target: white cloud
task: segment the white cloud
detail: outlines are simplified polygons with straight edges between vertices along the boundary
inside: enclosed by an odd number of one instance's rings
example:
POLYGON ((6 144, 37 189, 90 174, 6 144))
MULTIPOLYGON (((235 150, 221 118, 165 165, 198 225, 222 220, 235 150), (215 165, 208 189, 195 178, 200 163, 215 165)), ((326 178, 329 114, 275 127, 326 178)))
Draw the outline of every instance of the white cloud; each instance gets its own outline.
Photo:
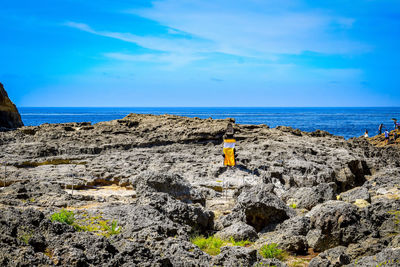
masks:
POLYGON ((215 51, 242 56, 251 56, 258 57, 268 54, 297 54, 308 51, 331 54, 343 54, 364 51, 369 48, 365 45, 342 37, 333 31, 344 30, 352 26, 354 19, 340 16, 334 16, 321 10, 304 9, 296 8, 302 3, 296 0, 292 6, 289 1, 259 1, 239 0, 235 1, 217 0, 212 2, 199 0, 188 1, 184 0, 164 0, 162 1, 153 1, 152 7, 139 10, 132 10, 128 12, 159 22, 159 23, 168 27, 179 30, 212 42, 215 46, 215 51))
POLYGON ((194 61, 204 59, 200 56, 196 56, 188 54, 171 53, 157 54, 138 54, 116 53, 106 53, 103 55, 109 58, 129 62, 145 62, 164 63, 167 65, 167 69, 173 69, 179 67, 184 66, 194 61))
POLYGON ((307 51, 330 54, 336 54, 359 53, 368 50, 367 46, 358 42, 347 39, 340 32, 352 27, 354 19, 341 16, 334 16, 323 11, 301 8, 301 1, 275 1, 241 0, 233 1, 217 0, 212 2, 199 0, 161 0, 153 2, 151 7, 139 10, 131 10, 127 12, 158 22, 168 28, 168 34, 162 37, 153 35, 141 36, 125 32, 95 30, 87 24, 72 22, 65 23, 64 25, 94 34, 133 43, 148 49, 174 54, 171 58, 184 56, 195 59, 202 53, 222 53, 244 57, 250 57, 268 60, 281 54, 298 54, 307 51))
POLYGON ((141 36, 129 33, 116 32, 95 30, 87 24, 74 22, 67 22, 63 25, 70 27, 101 36, 112 38, 120 40, 127 42, 134 43, 145 48, 159 51, 170 52, 177 52, 181 53, 190 52, 210 52, 210 45, 213 46, 208 41, 202 40, 196 40, 185 38, 167 38, 148 36, 141 36))
MULTIPOLYGON (((145 9, 125 11, 157 22, 167 28, 167 34, 142 36, 126 32, 111 31, 95 29, 85 23, 71 22, 64 23, 67 26, 94 34, 136 44, 140 46, 155 51, 142 54, 130 54, 125 52, 105 53, 105 57, 124 62, 145 62, 156 63, 163 67, 176 68, 181 67, 202 59, 209 59, 207 66, 198 66, 198 69, 205 68, 215 71, 231 69, 232 65, 228 65, 220 60, 213 58, 215 53, 220 53, 232 55, 248 59, 244 65, 238 64, 234 69, 258 68, 258 73, 263 69, 267 71, 269 77, 276 75, 282 77, 291 73, 298 73, 301 66, 289 65, 280 61, 280 55, 299 54, 306 51, 329 54, 348 54, 361 53, 368 50, 368 46, 346 38, 344 32, 352 27, 355 19, 337 15, 320 9, 314 10, 303 6, 302 1, 270 0, 271 1, 247 0, 228 1, 224 0, 207 1, 197 0, 158 0, 152 2, 151 6, 145 9)), ((358 74, 352 71, 342 70, 350 76, 357 78, 358 74)), ((317 71, 312 75, 323 75, 317 71)), ((335 71, 336 75, 341 72, 335 71)))

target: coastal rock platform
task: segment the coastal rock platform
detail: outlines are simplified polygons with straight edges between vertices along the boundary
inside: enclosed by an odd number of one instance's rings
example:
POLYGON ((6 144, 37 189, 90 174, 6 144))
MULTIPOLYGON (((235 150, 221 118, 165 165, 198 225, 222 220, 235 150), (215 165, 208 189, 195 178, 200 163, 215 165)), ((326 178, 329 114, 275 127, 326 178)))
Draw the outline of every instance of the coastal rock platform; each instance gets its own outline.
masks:
POLYGON ((283 126, 271 128, 265 125, 234 125, 237 155, 237 166, 233 168, 223 167, 222 143, 227 124, 234 119, 217 120, 181 117, 170 115, 159 116, 138 114, 131 114, 122 119, 94 124, 87 123, 43 124, 0 133, 0 229, 0 265, 107 266, 230 266, 238 262, 243 266, 337 266, 387 262, 385 266, 398 266, 400 246, 400 149, 393 145, 378 147, 365 138, 353 138, 349 140, 322 131, 306 132, 283 126), (72 211, 79 222, 87 222, 89 218, 118 223, 118 231, 109 235, 100 235, 98 231, 87 231, 49 219, 62 209, 72 211), (230 237, 252 241, 245 247, 223 247, 217 257, 207 254, 191 242, 195 235, 214 235, 226 239, 230 237), (273 243, 288 254, 285 259, 264 259, 258 250, 264 245, 273 243))

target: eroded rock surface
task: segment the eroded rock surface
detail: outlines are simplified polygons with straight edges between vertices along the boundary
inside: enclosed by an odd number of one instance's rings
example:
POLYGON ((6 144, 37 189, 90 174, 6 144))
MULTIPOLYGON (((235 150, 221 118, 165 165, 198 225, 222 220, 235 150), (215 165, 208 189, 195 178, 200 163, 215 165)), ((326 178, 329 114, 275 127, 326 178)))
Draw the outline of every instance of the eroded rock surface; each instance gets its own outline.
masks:
POLYGON ((22 127, 16 130, 0 132, 0 161, 8 165, 0 169, 0 265, 31 265, 88 266, 230 266, 238 262, 244 266, 287 265, 276 259, 262 259, 259 250, 263 245, 274 243, 289 254, 286 260, 289 266, 300 260, 305 267, 312 257, 311 266, 337 266, 362 263, 379 265, 385 257, 394 262, 398 260, 400 199, 400 150, 395 146, 375 147, 364 138, 343 139, 323 131, 309 133, 283 126, 272 129, 264 125, 235 125, 236 148, 238 156, 236 168, 224 168, 222 155, 222 140, 227 124, 233 119, 219 120, 190 118, 168 115, 159 116, 132 114, 122 119, 95 124, 87 123, 46 124, 35 127, 22 127), (50 221, 50 215, 62 208, 73 210, 80 219, 99 216, 105 220, 118 222, 121 232, 105 238, 89 231, 81 232, 68 225, 50 221), (223 239, 256 241, 247 247, 223 247, 219 256, 211 256, 201 250, 191 242, 191 236, 200 234, 207 236, 215 234, 223 239))

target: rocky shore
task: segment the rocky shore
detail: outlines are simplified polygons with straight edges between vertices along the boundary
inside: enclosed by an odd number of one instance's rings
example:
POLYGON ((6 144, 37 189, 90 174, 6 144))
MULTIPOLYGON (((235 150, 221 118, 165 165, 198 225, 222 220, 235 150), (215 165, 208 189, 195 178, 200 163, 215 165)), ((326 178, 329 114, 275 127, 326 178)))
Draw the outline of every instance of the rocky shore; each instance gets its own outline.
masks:
POLYGON ((345 266, 400 266, 400 148, 394 145, 378 147, 365 138, 345 139, 323 131, 305 132, 287 127, 270 128, 265 125, 234 125, 238 158, 236 167, 228 169, 223 166, 222 141, 227 124, 233 119, 219 120, 190 118, 168 115, 159 116, 131 114, 122 119, 92 125, 88 123, 46 124, 35 127, 23 127, 12 131, 0 132, 0 162, 4 163, 0 172, 0 266, 345 266), (193 236, 212 236, 222 240, 250 241, 245 246, 223 245, 218 255, 210 255, 193 243, 193 236), (277 244, 277 248, 285 253, 285 257, 265 258, 259 250, 267 244, 277 244), (62 211, 73 213, 76 223, 71 225, 56 220, 51 216, 62 211))

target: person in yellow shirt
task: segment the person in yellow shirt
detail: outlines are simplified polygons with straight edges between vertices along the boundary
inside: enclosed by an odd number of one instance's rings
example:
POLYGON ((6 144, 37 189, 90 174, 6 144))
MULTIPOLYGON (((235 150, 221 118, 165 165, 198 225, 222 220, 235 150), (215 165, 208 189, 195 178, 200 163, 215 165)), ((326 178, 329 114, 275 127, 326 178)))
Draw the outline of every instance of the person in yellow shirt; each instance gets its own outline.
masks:
POLYGON ((234 131, 232 123, 229 123, 227 127, 226 134, 225 132, 224 139, 223 153, 224 155, 224 165, 227 166, 234 166, 236 165, 235 158, 235 149, 236 141, 234 137, 234 131))

